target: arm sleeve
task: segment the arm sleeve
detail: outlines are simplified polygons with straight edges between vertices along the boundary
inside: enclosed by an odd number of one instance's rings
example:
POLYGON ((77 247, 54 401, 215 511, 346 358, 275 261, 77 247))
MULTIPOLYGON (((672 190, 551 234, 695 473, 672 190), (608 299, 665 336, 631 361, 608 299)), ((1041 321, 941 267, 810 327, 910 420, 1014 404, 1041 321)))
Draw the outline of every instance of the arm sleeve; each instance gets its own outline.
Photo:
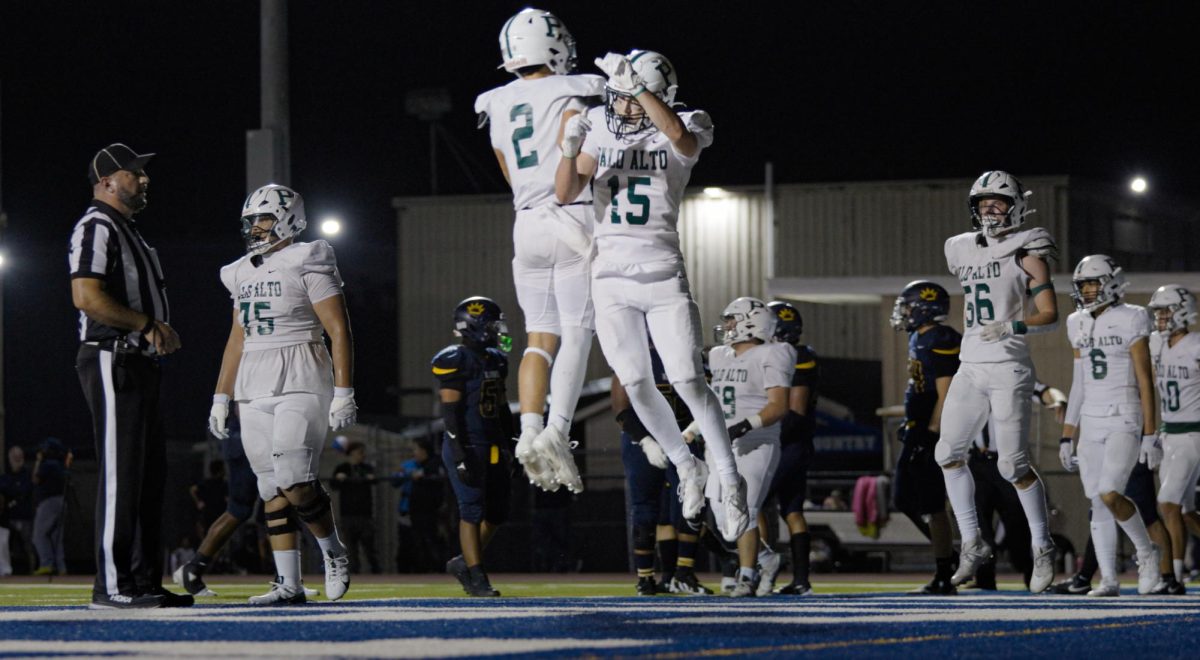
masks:
POLYGON ((78 223, 72 234, 69 245, 69 262, 71 278, 83 277, 104 278, 112 266, 109 256, 111 236, 109 226, 94 219, 78 223))
POLYGON ((1081 409, 1083 401, 1083 390, 1085 374, 1084 358, 1074 358, 1072 382, 1065 419, 1065 423, 1078 428, 1081 415, 1081 409))

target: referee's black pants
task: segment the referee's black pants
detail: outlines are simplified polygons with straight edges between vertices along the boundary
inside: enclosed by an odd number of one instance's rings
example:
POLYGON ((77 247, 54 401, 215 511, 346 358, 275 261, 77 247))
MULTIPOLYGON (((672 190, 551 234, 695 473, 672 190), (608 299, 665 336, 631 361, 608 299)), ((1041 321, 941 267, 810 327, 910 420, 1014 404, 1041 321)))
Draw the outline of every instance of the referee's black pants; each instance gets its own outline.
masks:
POLYGON ((159 411, 161 377, 157 360, 134 353, 121 353, 85 344, 80 347, 77 359, 77 372, 92 415, 99 471, 95 528, 97 574, 94 587, 95 594, 134 595, 162 586, 162 504, 166 481, 167 461, 159 411))

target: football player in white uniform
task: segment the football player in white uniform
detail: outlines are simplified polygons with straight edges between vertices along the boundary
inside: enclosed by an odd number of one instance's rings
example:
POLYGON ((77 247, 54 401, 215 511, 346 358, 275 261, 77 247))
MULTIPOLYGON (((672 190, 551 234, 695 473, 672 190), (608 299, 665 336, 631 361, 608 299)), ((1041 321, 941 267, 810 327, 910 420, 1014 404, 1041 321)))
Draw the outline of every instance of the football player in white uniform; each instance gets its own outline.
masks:
POLYGON ((301 582, 296 517, 305 524, 317 540, 325 562, 326 597, 334 601, 342 597, 350 585, 348 555, 338 536, 328 495, 318 480, 319 458, 328 429, 338 430, 354 423, 356 416, 353 385, 353 348, 349 320, 333 250, 326 241, 294 242, 306 224, 302 197, 292 189, 272 183, 253 192, 242 207, 241 223, 248 254, 221 269, 221 279, 234 301, 232 326, 224 352, 209 420, 210 431, 217 437, 226 437, 230 400, 238 402, 245 453, 256 475, 266 517, 278 578, 269 593, 249 599, 252 605, 286 605, 306 602, 301 582), (330 338, 332 357, 324 342, 323 334, 330 338))
MULTIPOLYGON (((778 423, 789 410, 789 393, 798 352, 791 344, 773 341, 776 322, 775 313, 761 300, 750 297, 740 297, 729 304, 722 313, 723 325, 714 328, 723 345, 714 347, 709 353, 709 364, 712 375, 711 387, 721 402, 739 474, 746 484, 749 516, 756 521, 780 460, 781 450, 778 423)), ((771 591, 757 592, 760 576, 757 568, 760 536, 758 526, 754 523, 737 540, 739 573, 731 596, 743 597, 767 594, 771 591)), ((721 486, 714 474, 709 480, 708 495, 716 520, 724 520, 723 504, 719 499, 721 486)))
POLYGON ((989 171, 980 176, 971 187, 968 200, 975 231, 953 236, 944 243, 948 269, 959 279, 964 291, 964 330, 960 356, 961 366, 948 391, 941 421, 941 436, 935 448, 935 460, 942 466, 946 488, 962 537, 960 564, 951 581, 958 586, 971 578, 982 563, 992 556, 992 550, 980 535, 974 497, 975 482, 966 464, 969 447, 991 417, 999 471, 1016 489, 1030 526, 1034 559, 1030 590, 1038 594, 1053 582, 1055 549, 1049 533, 1047 506, 1043 485, 1029 458, 1029 424, 1035 372, 1024 335, 1052 331, 1058 322, 1057 304, 1046 259, 1057 257, 1052 237, 1042 228, 1020 229, 1028 213, 1027 192, 1015 177, 1003 171, 989 171), (1031 299, 1036 310, 1031 313, 1026 308, 1031 299))
POLYGON ((1077 309, 1067 320, 1068 338, 1074 353, 1074 373, 1060 448, 1060 458, 1064 468, 1072 471, 1077 463, 1085 494, 1091 501, 1091 533, 1101 574, 1101 584, 1087 595, 1104 598, 1119 595, 1116 554, 1118 541, 1114 519, 1136 545, 1140 594, 1148 594, 1158 582, 1159 554, 1134 503, 1122 493, 1139 458, 1154 470, 1163 456, 1154 424, 1154 393, 1149 348, 1150 318, 1144 308, 1120 302, 1128 283, 1121 269, 1106 255, 1090 255, 1081 260, 1073 274, 1073 296, 1077 309), (1078 429, 1076 457, 1070 450, 1078 429))
POLYGON ((1200 537, 1200 518, 1195 509, 1195 486, 1200 477, 1200 336, 1189 332, 1188 326, 1197 320, 1197 305, 1193 294, 1180 285, 1168 284, 1154 291, 1148 306, 1155 323, 1155 330, 1150 339, 1150 348, 1161 404, 1163 457, 1158 495, 1158 506, 1171 540, 1173 573, 1178 584, 1183 582, 1184 556, 1187 545, 1186 529, 1200 537))
POLYGON ((675 427, 673 410, 654 384, 647 333, 652 336, 672 386, 691 411, 706 439, 706 451, 718 470, 726 519, 717 521, 724 537, 731 542, 740 537, 748 523, 745 492, 741 487, 718 400, 705 381, 701 360, 702 337, 698 308, 691 296, 676 228, 678 212, 688 180, 702 150, 712 143, 712 121, 703 111, 679 112, 672 108, 678 83, 673 65, 659 53, 635 50, 627 56, 611 53, 595 62, 607 75, 605 106, 568 119, 563 128, 562 154, 556 174, 556 194, 560 203, 576 199, 581 192, 594 184, 597 222, 595 229, 597 251, 592 269, 592 293, 596 308, 597 332, 604 355, 626 390, 635 412, 675 465, 680 475, 684 518, 695 520, 703 508, 707 469, 704 462, 695 460, 675 427), (593 125, 608 127, 589 133, 593 125))
POLYGON ((592 196, 588 188, 559 203, 554 196, 554 179, 562 120, 581 114, 590 98, 597 104, 603 93, 603 78, 595 75, 568 75, 575 67, 575 42, 562 22, 549 12, 528 8, 511 17, 502 28, 499 39, 504 68, 518 79, 479 95, 474 106, 482 121, 490 123, 490 139, 500 167, 513 192, 515 213, 513 274, 518 300, 525 317, 528 345, 519 367, 520 434, 515 453, 531 482, 551 492, 563 484, 575 493, 584 487, 570 452, 568 434, 585 375, 594 329, 594 315, 589 286, 592 248, 592 196), (552 394, 548 426, 542 427, 548 387, 552 394))

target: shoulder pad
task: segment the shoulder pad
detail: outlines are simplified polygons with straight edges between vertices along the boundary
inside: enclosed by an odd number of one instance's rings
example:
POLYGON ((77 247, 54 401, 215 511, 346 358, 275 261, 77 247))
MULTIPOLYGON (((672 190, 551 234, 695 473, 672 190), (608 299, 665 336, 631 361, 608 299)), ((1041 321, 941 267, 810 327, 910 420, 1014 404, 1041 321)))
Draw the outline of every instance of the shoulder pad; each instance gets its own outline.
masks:
POLYGON ((302 273, 336 274, 336 259, 333 248, 324 240, 318 240, 310 243, 297 243, 290 246, 281 255, 287 254, 289 262, 302 273))
POLYGON ((474 112, 479 115, 483 115, 485 123, 488 112, 490 101, 493 94, 496 93, 499 88, 495 89, 489 90, 478 95, 474 104, 474 112))
POLYGON ((932 331, 934 334, 931 349, 940 354, 946 355, 955 354, 959 352, 961 341, 961 335, 951 326, 939 324, 932 331))
POLYGON ((572 96, 585 97, 603 97, 605 94, 605 89, 606 79, 602 76, 591 74, 574 74, 561 77, 568 82, 569 87, 572 96))
POLYGON ((241 257, 236 261, 222 267, 219 273, 221 281, 225 287, 232 295, 236 296, 237 292, 236 273, 239 266, 244 261, 245 257, 241 257))
POLYGON ((679 113, 681 118, 688 130, 693 132, 704 131, 711 131, 714 125, 710 115, 705 111, 699 110, 689 112, 679 113))
POLYGON ((1055 242, 1052 236, 1043 228, 1039 228, 1028 230, 1027 235, 1023 239, 1021 249, 1022 253, 1046 259, 1058 260, 1058 250, 1055 242))
POLYGON ((802 345, 797 348, 796 366, 794 367, 799 370, 808 370, 816 368, 818 356, 811 346, 806 345, 802 345))
POLYGON ((431 362, 432 371, 435 376, 442 377, 447 377, 459 371, 464 362, 464 347, 460 345, 453 345, 445 348, 435 355, 431 362))

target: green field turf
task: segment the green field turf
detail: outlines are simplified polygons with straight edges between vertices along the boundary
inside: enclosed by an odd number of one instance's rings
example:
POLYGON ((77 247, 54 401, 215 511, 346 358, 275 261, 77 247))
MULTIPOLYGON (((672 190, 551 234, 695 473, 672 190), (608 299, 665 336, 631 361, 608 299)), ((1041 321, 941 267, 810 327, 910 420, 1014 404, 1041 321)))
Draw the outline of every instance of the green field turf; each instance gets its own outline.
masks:
MULTIPOLYGON (((568 574, 561 580, 531 581, 527 578, 507 582, 503 575, 493 576, 492 583, 505 597, 626 597, 634 595, 634 580, 572 582, 568 574)), ((54 606, 85 605, 91 600, 91 582, 19 583, 0 582, 0 606, 54 606)), ((375 579, 372 583, 354 584, 343 601, 371 599, 418 598, 441 598, 464 597, 462 589, 455 583, 439 576, 430 576, 430 582, 412 582, 410 577, 402 584, 389 584, 375 579)), ((222 582, 218 575, 208 584, 219 596, 197 600, 198 604, 243 605, 248 597, 265 593, 267 589, 266 577, 261 583, 244 581, 222 582)), ((814 586, 817 594, 841 594, 908 591, 921 585, 915 581, 871 581, 818 583, 814 586)), ((1015 582, 1001 584, 1001 589, 1020 589, 1024 586, 1015 582)), ((705 582, 711 587, 719 586, 719 578, 705 582)), ((320 591, 323 585, 309 581, 320 591)), ((313 601, 322 603, 324 597, 318 596, 313 601)), ((866 581, 877 576, 862 576, 866 581)), ((169 588, 179 591, 174 585, 167 584, 169 588)))

